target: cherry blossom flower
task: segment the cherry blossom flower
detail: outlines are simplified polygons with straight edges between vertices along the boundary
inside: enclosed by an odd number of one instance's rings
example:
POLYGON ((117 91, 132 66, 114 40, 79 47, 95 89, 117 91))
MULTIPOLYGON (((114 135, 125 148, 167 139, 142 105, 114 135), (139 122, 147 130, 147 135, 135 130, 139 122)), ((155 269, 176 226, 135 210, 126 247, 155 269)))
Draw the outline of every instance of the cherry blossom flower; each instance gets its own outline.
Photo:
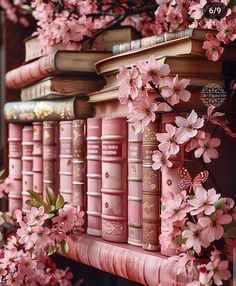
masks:
POLYGON ((207 50, 206 51, 206 55, 209 60, 216 61, 220 58, 224 50, 224 48, 220 46, 220 41, 212 36, 208 41, 204 41, 203 45, 203 49, 207 50))
POLYGON ((189 152, 194 149, 198 147, 199 138, 200 139, 204 139, 205 135, 205 132, 201 130, 198 130, 196 135, 195 137, 190 139, 187 144, 185 148, 186 151, 189 152))
POLYGON ((200 213, 205 213, 203 214, 209 215, 215 212, 215 205, 214 207, 215 202, 219 199, 221 195, 220 194, 216 194, 216 192, 214 188, 207 190, 209 191, 206 190, 202 187, 196 187, 194 193, 195 191, 195 194, 193 198, 188 200, 188 202, 193 208, 193 210, 191 212, 192 215, 196 215, 200 213))
POLYGON ((7 177, 4 181, 5 189, 5 193, 9 194, 9 193, 15 189, 15 186, 14 179, 10 177, 7 177))
POLYGON ((173 80, 172 81, 169 77, 165 77, 165 78, 162 82, 161 91, 161 95, 168 100, 169 103, 173 105, 178 104, 180 100, 185 101, 183 102, 188 102, 191 96, 191 93, 188 91, 186 89, 190 82, 191 81, 187 79, 183 79, 179 80, 178 77, 178 75, 177 74, 173 80))
POLYGON ((203 14, 203 9, 207 2, 206 0, 200 0, 199 3, 195 4, 196 5, 191 5, 189 8, 189 13, 192 18, 196 20, 198 20, 202 18, 203 14))
POLYGON ((170 7, 167 12, 166 15, 166 22, 168 22, 170 23, 170 27, 169 30, 171 31, 175 30, 179 27, 182 22, 183 24, 183 16, 178 7, 170 7))
POLYGON ((32 248, 35 244, 39 238, 38 234, 33 231, 31 227, 26 225, 22 220, 20 223, 20 227, 17 231, 17 235, 19 236, 19 243, 21 244, 25 244, 25 249, 28 250, 32 248))
POLYGON ((179 117, 181 116, 176 116, 175 121, 176 125, 183 128, 187 134, 188 138, 192 138, 196 136, 198 131, 197 129, 202 128, 204 124, 204 119, 202 118, 198 118, 198 116, 197 114, 193 109, 190 114, 187 118, 179 117))
POLYGON ((147 99, 136 101, 133 104, 133 112, 135 115, 136 119, 141 121, 142 123, 142 132, 146 126, 152 121, 152 122, 154 121, 156 117, 155 112, 157 109, 157 105, 151 98, 147 98, 147 99))
POLYGON ((217 258, 208 263, 206 267, 209 272, 212 276, 213 282, 214 280, 215 285, 221 285, 224 283, 221 281, 230 279, 231 275, 229 269, 228 271, 229 262, 225 260, 223 261, 220 260, 220 258, 217 258))
POLYGON ((213 276, 211 272, 209 273, 207 270, 206 264, 202 264, 197 267, 199 271, 199 281, 201 284, 199 285, 210 285, 210 284, 212 277, 213 276))
POLYGON ((187 239, 186 240, 186 245, 188 249, 194 248, 193 249, 198 255, 201 251, 202 246, 203 247, 206 248, 209 246, 210 242, 209 243, 208 238, 203 232, 203 227, 199 224, 198 223, 196 224, 189 222, 187 223, 188 229, 184 230, 182 234, 183 238, 187 239))
POLYGON ((181 221, 185 218, 187 214, 191 209, 189 206, 186 202, 186 192, 182 192, 180 193, 170 193, 166 196, 162 198, 162 202, 165 208, 165 210, 161 215, 161 216, 163 219, 167 219, 169 223, 174 222, 178 220, 181 221))
POLYGON ((159 65, 158 65, 154 56, 153 57, 152 55, 148 61, 149 62, 141 61, 137 64, 137 66, 142 75, 142 79, 143 85, 145 85, 149 82, 151 81, 152 82, 155 84, 159 84, 161 78, 166 76, 170 73, 170 69, 168 65, 167 64, 159 65))
POLYGON ((204 139, 199 139, 198 142, 198 147, 199 147, 194 153, 194 154, 196 158, 200 158, 202 156, 205 163, 210 163, 211 161, 211 159, 215 159, 219 157, 218 151, 215 148, 219 146, 221 142, 222 141, 218 138, 211 138, 211 135, 208 133, 206 133, 204 139))
POLYGON ((142 80, 137 68, 127 69, 123 66, 121 66, 119 70, 119 74, 117 76, 118 81, 121 83, 119 89, 121 97, 128 96, 126 97, 130 96, 133 100, 134 99, 138 96, 139 89, 141 88, 142 84, 142 80))
POLYGON ((173 163, 167 159, 170 157, 168 153, 157 151, 159 150, 156 150, 153 152, 152 159, 154 162, 152 166, 153 169, 156 170, 161 169, 161 171, 166 170, 164 169, 168 168, 172 167, 173 163))
POLYGON ((219 209, 217 211, 209 217, 202 217, 198 220, 200 225, 204 228, 203 233, 207 236, 210 241, 218 240, 223 237, 224 231, 223 225, 228 224, 232 221, 232 216, 231 216, 228 214, 224 214, 223 210, 219 209))
POLYGON ((217 39, 225 44, 229 44, 230 42, 235 40, 236 38, 236 22, 235 18, 234 20, 226 21, 225 19, 221 19, 223 20, 217 22, 217 26, 218 34, 216 35, 217 39))
POLYGON ((161 152, 167 152, 171 155, 174 155, 178 153, 180 149, 179 145, 180 145, 186 142, 187 138, 185 131, 181 128, 177 128, 170 124, 166 124, 165 128, 166 128, 167 133, 158 133, 157 132, 156 137, 159 142, 161 142, 158 146, 161 152))
POLYGON ((42 226, 47 218, 48 218, 48 214, 45 213, 44 208, 42 205, 40 208, 38 208, 32 207, 31 210, 28 215, 28 223, 30 226, 37 225, 42 226))

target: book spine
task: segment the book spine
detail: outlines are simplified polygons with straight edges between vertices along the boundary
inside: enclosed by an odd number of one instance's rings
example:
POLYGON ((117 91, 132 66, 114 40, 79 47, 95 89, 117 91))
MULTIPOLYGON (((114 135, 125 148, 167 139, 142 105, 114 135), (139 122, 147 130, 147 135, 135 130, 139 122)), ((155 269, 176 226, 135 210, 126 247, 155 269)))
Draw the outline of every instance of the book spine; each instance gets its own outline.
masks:
MULTIPOLYGON (((4 114, 6 121, 11 122, 23 122, 46 121, 74 120, 77 116, 76 107, 75 108, 76 98, 70 98, 65 100, 52 100, 38 101, 16 102, 9 102, 5 104, 4 109, 4 114)), ((83 114, 80 115, 83 117, 83 114)))
POLYGON ((66 160, 71 161, 72 159, 72 121, 63 121, 59 122, 59 130, 60 152, 60 166, 59 170, 60 180, 60 187, 59 191, 60 193, 64 198, 65 202, 72 203, 72 164, 66 165, 66 167, 64 166, 63 165, 66 160))
POLYGON ((134 245, 138 246, 142 246, 142 137, 141 133, 135 135, 135 131, 133 123, 129 123, 128 126, 128 243, 134 245))
POLYGON ((33 125, 33 170, 32 168, 33 174, 33 190, 41 195, 43 195, 43 126, 42 122, 34 122, 33 125))
POLYGON ((156 134, 160 129, 160 119, 158 116, 155 121, 150 123, 145 129, 143 133, 143 155, 142 160, 143 182, 143 192, 142 196, 143 202, 143 240, 142 247, 147 250, 155 251, 159 250, 160 219, 160 215, 161 183, 160 171, 155 171, 151 168, 153 163, 152 158, 153 151, 157 149, 157 143, 156 134))
POLYGON ((57 179, 58 175, 57 157, 58 153, 57 146, 58 148, 58 123, 54 121, 44 121, 43 124, 43 194, 44 200, 46 196, 45 193, 46 188, 50 187, 55 193, 58 193, 58 183, 57 179))
POLYGON ((52 53, 35 61, 21 66, 6 73, 5 78, 5 83, 8 88, 16 89, 28 85, 41 79, 53 72, 56 71, 55 60, 56 53, 52 53))
POLYGON ((106 240, 117 242, 127 242, 127 125, 126 118, 110 118, 102 118, 102 237, 106 240))
POLYGON ((25 126, 22 130, 22 208, 25 212, 29 211, 31 207, 25 203, 27 199, 31 199, 31 195, 28 192, 28 190, 33 190, 33 170, 32 172, 33 166, 33 159, 32 155, 33 151, 33 127, 31 126, 25 126))
POLYGON ((100 236, 102 235, 102 221, 101 217, 102 209, 102 196, 101 191, 102 185, 101 147, 102 118, 88 118, 87 121, 87 233, 91 235, 100 236))
POLYGON ((31 86, 21 89, 21 101, 24 101, 37 99, 42 97, 42 95, 44 95, 50 92, 50 82, 48 83, 47 81, 44 81, 40 82, 31 86))
POLYGON ((197 279, 199 274, 196 267, 195 263, 188 267, 180 273, 180 266, 178 261, 174 259, 168 259, 165 257, 158 254, 152 255, 146 252, 140 252, 133 249, 132 247, 115 245, 100 240, 96 240, 90 237, 84 236, 77 236, 73 235, 68 239, 69 249, 68 257, 69 257, 79 262, 122 277, 147 286, 165 285, 172 286, 185 285, 197 279))
POLYGON ((8 134, 9 156, 8 154, 9 162, 9 177, 11 177, 14 181, 14 189, 10 192, 8 196, 9 200, 9 212, 12 213, 17 209, 21 209, 22 207, 22 163, 21 159, 22 155, 22 125, 18 124, 10 123, 8 126, 8 134))
POLYGON ((158 35, 150 36, 152 37, 147 37, 129 42, 126 42, 118 45, 114 45, 113 48, 113 53, 114 55, 123 53, 129 51, 136 50, 142 48, 148 47, 164 42, 185 37, 189 37, 193 36, 194 32, 194 29, 186 29, 181 31, 173 32, 169 32, 158 35))
POLYGON ((72 180, 72 202, 74 206, 80 206, 80 209, 86 211, 86 167, 85 163, 86 153, 86 129, 85 120, 74 120, 72 125, 73 135, 73 143, 72 141, 73 150, 72 154, 73 158, 73 164, 72 171, 73 175, 72 180))
MULTIPOLYGON (((162 180, 161 178, 162 188, 162 197, 166 196, 169 192, 175 193, 179 191, 180 190, 177 183, 178 181, 179 176, 178 171, 178 167, 184 164, 185 158, 185 154, 184 147, 182 147, 177 155, 171 156, 171 161, 174 165, 170 168, 167 168, 161 172, 162 180)), ((175 119, 176 113, 164 113, 163 112, 161 122, 162 120, 162 132, 166 132, 166 127, 165 129, 166 124, 173 124, 175 123, 175 119)), ((172 243, 172 247, 170 246, 166 247, 164 246, 166 245, 161 243, 161 248, 160 250, 163 255, 169 256, 176 255, 178 254, 176 249, 172 243)), ((161 233, 164 239, 165 237, 165 233, 167 230, 169 234, 169 231, 170 227, 164 219, 161 219, 161 233)), ((162 241, 162 238, 159 240, 162 241)))

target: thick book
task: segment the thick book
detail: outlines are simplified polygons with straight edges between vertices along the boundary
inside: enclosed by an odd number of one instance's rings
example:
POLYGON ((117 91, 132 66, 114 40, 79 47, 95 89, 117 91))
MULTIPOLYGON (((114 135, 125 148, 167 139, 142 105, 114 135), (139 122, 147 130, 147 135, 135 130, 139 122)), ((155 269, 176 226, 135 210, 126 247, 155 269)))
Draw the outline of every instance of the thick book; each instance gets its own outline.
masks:
MULTIPOLYGON (((92 50, 105 51, 112 51, 113 45, 119 44, 125 41, 131 41, 137 39, 138 35, 135 29, 131 26, 123 26, 116 28, 118 27, 112 29, 106 30, 101 33, 92 40, 93 41, 91 47, 92 50)), ((65 50, 67 49, 66 45, 62 43, 51 45, 44 45, 42 41, 36 36, 30 36, 24 40, 25 44, 25 62, 31 61, 48 54, 58 50, 65 50)))
POLYGON ((33 158, 33 170, 32 168, 33 174, 33 190, 41 195, 43 195, 43 123, 41 122, 33 122, 33 154, 32 152, 33 158))
POLYGON ((22 131, 23 125, 14 123, 9 123, 8 126, 8 143, 9 151, 8 155, 9 165, 9 177, 13 179, 14 181, 14 189, 9 193, 8 198, 9 199, 8 206, 9 212, 12 213, 17 209, 22 209, 22 159, 21 161, 22 155, 22 131))
POLYGON ((54 77, 49 77, 38 82, 30 86, 21 89, 21 100, 23 101, 39 99, 52 99, 75 96, 85 98, 87 94, 93 92, 102 88, 104 84, 104 81, 100 79, 96 79, 91 77, 83 77, 79 76, 75 77, 66 76, 52 76, 54 77))
POLYGON ((32 190, 33 188, 33 156, 32 158, 33 152, 33 127, 31 126, 25 126, 22 130, 22 210, 26 212, 30 210, 31 207, 25 203, 26 201, 27 200, 31 198, 31 196, 28 192, 28 190, 32 190))
POLYGON ((103 75, 108 74, 115 70, 119 69, 120 64, 126 66, 124 67, 129 67, 134 65, 141 60, 147 61, 151 56, 158 58, 165 56, 190 55, 200 56, 205 57, 205 51, 202 47, 203 42, 201 40, 195 39, 191 37, 186 37, 184 38, 176 39, 172 41, 162 43, 155 45, 137 50, 132 51, 125 53, 112 56, 105 59, 101 60, 95 64, 95 68, 98 74, 103 75))
POLYGON ((102 124, 102 118, 88 118, 87 121, 87 233, 91 235, 100 236, 102 235, 102 221, 101 217, 102 209, 102 196, 101 192, 102 184, 102 175, 101 152, 101 146, 102 124))
POLYGON ((5 78, 6 87, 14 89, 21 88, 54 74, 71 74, 75 73, 80 74, 95 74, 94 66, 95 62, 111 56, 111 53, 107 52, 98 52, 90 51, 86 52, 78 51, 56 51, 52 53, 42 57, 35 61, 28 63, 10 71, 6 73, 5 78))
POLYGON ((44 200, 46 197, 46 188, 51 188, 57 195, 59 186, 58 173, 59 169, 58 162, 58 152, 59 154, 58 148, 59 144, 58 127, 58 122, 52 121, 44 121, 43 124, 43 194, 44 200))
POLYGON ((143 182, 143 191, 142 195, 143 205, 143 216, 142 220, 143 232, 142 247, 147 250, 153 251, 157 251, 160 249, 159 242, 160 228, 161 224, 160 219, 161 195, 161 175, 160 170, 156 171, 152 169, 152 163, 153 165, 152 156, 153 152, 157 149, 157 144, 156 133, 160 132, 161 125, 159 115, 154 122, 150 122, 148 126, 144 128, 143 137, 143 154, 142 160, 143 182))
POLYGON ((59 156, 60 160, 59 169, 59 190, 60 194, 64 197, 65 202, 72 204, 72 166, 71 162, 72 158, 72 121, 60 121, 59 124, 59 142, 60 146, 59 150, 60 150, 59 156))
POLYGON ((142 133, 135 134, 135 126, 131 121, 128 124, 128 243, 134 245, 138 246, 142 246, 142 133))
POLYGON ((147 47, 176 39, 187 37, 193 37, 204 41, 206 39, 206 35, 207 33, 211 33, 215 34, 216 32, 212 30, 203 29, 189 28, 188 29, 180 30, 181 31, 168 32, 157 35, 146 37, 131 41, 127 41, 123 43, 116 45, 113 46, 113 55, 118 54, 126 52, 131 50, 135 50, 147 47))
POLYGON ((171 286, 186 285, 191 282, 197 280, 199 276, 199 272, 196 266, 196 263, 204 263, 200 261, 194 262, 193 264, 189 263, 183 271, 183 265, 177 258, 169 259, 159 253, 150 253, 140 248, 125 244, 120 244, 108 242, 96 237, 95 238, 85 234, 80 235, 71 235, 68 239, 69 248, 68 257, 76 261, 101 270, 136 282, 142 285, 151 286, 163 285, 164 286, 171 286))
POLYGON ((72 120, 78 118, 85 118, 93 116, 93 108, 92 104, 87 101, 78 99, 74 97, 73 98, 52 100, 37 101, 33 101, 21 102, 22 101, 7 102, 4 107, 4 114, 6 121, 11 122, 22 122, 45 121, 49 121, 72 120))
POLYGON ((73 137, 72 142, 72 154, 73 160, 72 165, 73 163, 72 170, 72 204, 75 206, 80 206, 80 210, 86 211, 86 204, 87 206, 86 199, 86 121, 78 119, 73 121, 72 126, 73 137))
POLYGON ((102 172, 102 236, 105 240, 117 242, 127 242, 127 130, 127 118, 120 118, 110 117, 102 119, 102 172))

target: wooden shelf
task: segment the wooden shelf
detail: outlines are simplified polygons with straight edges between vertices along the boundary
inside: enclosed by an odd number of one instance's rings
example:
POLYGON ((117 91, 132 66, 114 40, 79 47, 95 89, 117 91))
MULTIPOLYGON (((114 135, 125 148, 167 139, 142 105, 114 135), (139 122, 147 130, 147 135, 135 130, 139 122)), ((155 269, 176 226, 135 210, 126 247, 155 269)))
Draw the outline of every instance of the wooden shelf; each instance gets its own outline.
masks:
POLYGON ((195 268, 189 266, 186 271, 182 271, 182 266, 176 258, 169 259, 159 253, 146 251, 141 248, 132 246, 127 244, 122 244, 107 242, 99 238, 90 236, 86 234, 81 235, 72 235, 69 239, 69 250, 68 257, 76 261, 116 275, 148 286, 169 286, 186 285, 190 282, 196 280, 198 275, 195 268))

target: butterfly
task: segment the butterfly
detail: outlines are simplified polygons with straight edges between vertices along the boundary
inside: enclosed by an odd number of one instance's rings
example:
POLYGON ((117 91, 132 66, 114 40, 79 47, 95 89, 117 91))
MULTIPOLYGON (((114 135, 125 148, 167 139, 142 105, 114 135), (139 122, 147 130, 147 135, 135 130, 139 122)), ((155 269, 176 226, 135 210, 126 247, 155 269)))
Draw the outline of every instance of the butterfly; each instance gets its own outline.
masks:
POLYGON ((207 179, 209 175, 209 172, 206 170, 201 172, 192 179, 192 178, 187 169, 183 167, 179 167, 178 169, 179 177, 180 177, 177 182, 178 186, 181 190, 189 190, 190 193, 192 189, 194 189, 199 186, 202 186, 202 182, 203 184, 207 179))

